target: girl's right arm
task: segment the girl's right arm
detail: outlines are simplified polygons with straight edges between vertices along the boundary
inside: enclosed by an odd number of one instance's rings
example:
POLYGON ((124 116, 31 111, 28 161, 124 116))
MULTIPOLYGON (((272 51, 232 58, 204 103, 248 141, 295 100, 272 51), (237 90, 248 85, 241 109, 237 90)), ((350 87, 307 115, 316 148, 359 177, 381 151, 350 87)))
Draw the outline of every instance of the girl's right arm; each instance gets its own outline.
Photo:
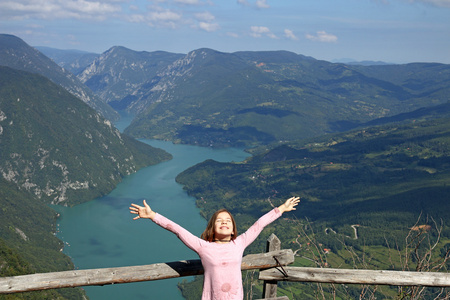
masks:
POLYGON ((198 253, 199 249, 207 242, 192 234, 181 226, 159 214, 151 210, 151 209, 144 199, 143 204, 145 206, 140 206, 135 204, 131 204, 130 213, 139 215, 132 219, 136 220, 140 218, 145 218, 150 219, 156 224, 176 234, 179 239, 188 247, 198 253))

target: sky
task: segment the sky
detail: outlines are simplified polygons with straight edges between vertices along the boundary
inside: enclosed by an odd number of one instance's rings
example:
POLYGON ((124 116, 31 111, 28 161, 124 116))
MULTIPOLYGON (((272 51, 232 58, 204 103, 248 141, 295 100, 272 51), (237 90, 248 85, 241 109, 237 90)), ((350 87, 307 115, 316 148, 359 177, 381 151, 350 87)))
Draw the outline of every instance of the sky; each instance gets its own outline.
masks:
POLYGON ((285 50, 323 60, 332 61, 344 59, 359 61, 382 61, 391 63, 434 62, 450 64, 450 0, 0 0, 0 33, 13 34, 32 46, 43 46, 60 49, 74 49, 97 53, 102 53, 114 46, 123 46, 136 51, 165 51, 177 53, 186 53, 201 48, 209 48, 223 52, 285 50))

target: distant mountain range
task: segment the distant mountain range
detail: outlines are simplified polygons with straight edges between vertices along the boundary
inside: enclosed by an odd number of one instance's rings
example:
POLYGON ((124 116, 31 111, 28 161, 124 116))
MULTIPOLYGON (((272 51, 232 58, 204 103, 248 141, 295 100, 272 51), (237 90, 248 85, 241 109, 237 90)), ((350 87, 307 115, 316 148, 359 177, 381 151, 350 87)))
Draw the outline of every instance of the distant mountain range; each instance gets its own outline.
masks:
POLYGON ((77 75, 81 72, 95 60, 100 54, 77 50, 63 50, 40 46, 36 46, 35 49, 36 49, 51 59, 61 67, 69 71, 75 75, 77 75))
POLYGON ((185 55, 160 51, 153 52, 137 51, 117 46, 99 55, 71 50, 60 50, 41 48, 59 64, 77 73, 77 80, 84 84, 84 88, 102 100, 98 102, 118 110, 126 110, 134 114, 135 118, 125 132, 139 138, 169 139, 175 142, 220 147, 233 146, 250 147, 317 136, 328 133, 345 131, 370 124, 398 120, 397 115, 445 103, 450 100, 450 65, 431 63, 415 63, 402 65, 376 64, 369 63, 353 64, 332 63, 285 51, 267 51, 224 53, 209 49, 197 49, 185 55))
POLYGON ((223 53, 210 49, 198 49, 185 55, 162 52, 138 52, 121 47, 114 47, 104 53, 82 72, 77 77, 94 91, 97 95, 117 109, 127 109, 137 116, 126 132, 136 137, 164 139, 191 144, 222 146, 248 146, 300 139, 355 128, 373 120, 384 118, 447 102, 450 98, 450 88, 447 83, 450 79, 450 65, 423 63, 401 65, 351 65, 331 63, 285 51, 223 53))
POLYGON ((397 63, 391 63, 380 61, 370 61, 372 60, 357 61, 353 59, 349 58, 343 58, 341 59, 335 59, 330 62, 335 63, 341 63, 351 65, 361 65, 365 66, 380 65, 388 65, 399 64, 397 63))
POLYGON ((169 65, 185 55, 165 52, 160 51, 156 52, 136 52, 123 47, 113 47, 98 57, 77 76, 84 83, 102 99, 116 109, 127 109, 130 103, 138 99, 142 100, 145 96, 141 91, 148 91, 148 87, 158 76, 158 74, 165 70, 169 65))

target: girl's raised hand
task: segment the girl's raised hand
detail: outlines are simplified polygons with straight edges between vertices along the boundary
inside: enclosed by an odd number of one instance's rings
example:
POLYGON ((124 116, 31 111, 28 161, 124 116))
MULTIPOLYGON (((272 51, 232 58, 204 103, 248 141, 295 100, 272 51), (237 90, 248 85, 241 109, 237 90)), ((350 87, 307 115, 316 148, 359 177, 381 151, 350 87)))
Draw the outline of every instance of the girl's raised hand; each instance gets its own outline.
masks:
POLYGON ((130 213, 135 214, 139 215, 135 217, 134 216, 133 220, 136 220, 140 218, 144 218, 153 219, 155 215, 155 212, 151 210, 150 206, 146 203, 146 200, 143 200, 143 205, 145 206, 140 206, 135 204, 131 204, 131 207, 129 207, 130 211, 130 213))
POLYGON ((298 205, 300 201, 300 197, 292 197, 288 199, 287 199, 285 203, 280 206, 279 206, 278 210, 279 209, 281 213, 290 211, 295 210, 297 209, 294 207, 298 205))

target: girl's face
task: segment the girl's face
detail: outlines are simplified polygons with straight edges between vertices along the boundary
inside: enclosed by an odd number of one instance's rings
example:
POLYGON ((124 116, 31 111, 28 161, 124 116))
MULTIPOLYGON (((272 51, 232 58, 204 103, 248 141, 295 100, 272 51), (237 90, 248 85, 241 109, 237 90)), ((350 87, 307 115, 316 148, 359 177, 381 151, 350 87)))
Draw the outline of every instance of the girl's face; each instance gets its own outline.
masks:
POLYGON ((214 226, 215 238, 218 239, 223 239, 231 236, 234 232, 233 224, 232 219, 229 213, 225 212, 222 212, 217 215, 214 226))

